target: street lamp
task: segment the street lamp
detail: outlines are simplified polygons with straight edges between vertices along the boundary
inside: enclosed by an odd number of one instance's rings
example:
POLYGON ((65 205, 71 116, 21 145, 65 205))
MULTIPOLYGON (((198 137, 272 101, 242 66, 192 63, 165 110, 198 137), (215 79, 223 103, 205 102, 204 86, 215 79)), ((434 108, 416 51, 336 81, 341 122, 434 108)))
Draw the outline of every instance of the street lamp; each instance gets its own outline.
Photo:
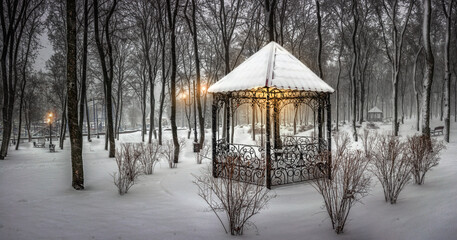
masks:
POLYGON ((47 123, 49 124, 50 130, 49 134, 50 140, 50 145, 52 145, 52 125, 53 117, 54 117, 52 112, 49 112, 47 115, 47 123))

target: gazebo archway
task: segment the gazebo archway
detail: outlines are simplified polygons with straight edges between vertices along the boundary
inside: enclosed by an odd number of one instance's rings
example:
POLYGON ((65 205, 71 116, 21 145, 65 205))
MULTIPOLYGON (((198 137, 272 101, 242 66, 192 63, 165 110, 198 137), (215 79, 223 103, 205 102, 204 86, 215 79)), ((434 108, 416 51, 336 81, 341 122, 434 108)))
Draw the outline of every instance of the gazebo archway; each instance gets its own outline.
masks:
POLYGON ((331 178, 329 168, 331 161, 330 155, 323 162, 320 153, 331 150, 331 126, 331 114, 330 95, 334 90, 297 59, 276 43, 271 42, 236 68, 222 79, 207 90, 213 94, 212 115, 212 168, 214 177, 227 177, 256 184, 264 184, 268 187, 308 180, 316 176, 316 171, 331 178), (266 135, 265 143, 261 146, 238 144, 230 142, 230 122, 232 113, 243 104, 251 104, 264 110, 266 135), (279 116, 282 109, 290 104, 297 108, 302 105, 306 105, 317 113, 317 136, 309 137, 287 136, 281 140, 279 116), (225 129, 222 130, 225 137, 218 139, 217 134, 219 122, 218 114, 221 109, 224 113, 225 129), (325 114, 327 134, 323 132, 323 122, 325 114))

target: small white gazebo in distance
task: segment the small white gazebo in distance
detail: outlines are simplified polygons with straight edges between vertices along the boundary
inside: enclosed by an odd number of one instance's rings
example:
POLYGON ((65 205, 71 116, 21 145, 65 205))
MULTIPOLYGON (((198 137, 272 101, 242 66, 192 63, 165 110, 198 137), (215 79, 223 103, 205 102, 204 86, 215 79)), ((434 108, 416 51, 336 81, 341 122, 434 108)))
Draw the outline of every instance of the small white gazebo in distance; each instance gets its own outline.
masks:
POLYGON ((368 111, 367 116, 367 121, 372 122, 382 122, 383 118, 383 113, 379 108, 375 106, 370 110, 368 111))
POLYGON ((324 162, 319 155, 324 151, 331 151, 331 116, 330 95, 334 90, 300 61, 277 43, 271 42, 249 58, 220 80, 211 86, 207 91, 213 94, 212 115, 212 146, 213 176, 231 178, 256 184, 265 184, 269 189, 273 185, 279 185, 307 180, 324 174, 330 177, 331 158, 329 156, 324 162), (241 104, 250 104, 265 109, 266 139, 264 146, 243 145, 230 142, 230 118, 241 104), (279 115, 282 108, 290 103, 297 108, 304 103, 317 113, 318 132, 317 137, 307 137, 289 136, 281 139, 279 129, 279 115), (225 129, 225 138, 217 139, 219 109, 224 109, 225 129), (326 111, 327 132, 325 141, 323 130, 323 123, 326 111), (269 142, 272 137, 273 144, 269 142))

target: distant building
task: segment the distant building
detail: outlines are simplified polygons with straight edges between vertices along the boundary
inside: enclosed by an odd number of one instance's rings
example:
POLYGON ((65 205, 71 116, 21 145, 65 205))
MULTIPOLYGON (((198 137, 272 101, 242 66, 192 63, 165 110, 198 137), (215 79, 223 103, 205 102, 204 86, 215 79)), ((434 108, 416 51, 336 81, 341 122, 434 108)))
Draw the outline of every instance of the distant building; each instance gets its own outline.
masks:
POLYGON ((381 110, 375 106, 372 109, 368 111, 367 120, 371 122, 382 122, 383 118, 383 114, 382 110, 381 110))

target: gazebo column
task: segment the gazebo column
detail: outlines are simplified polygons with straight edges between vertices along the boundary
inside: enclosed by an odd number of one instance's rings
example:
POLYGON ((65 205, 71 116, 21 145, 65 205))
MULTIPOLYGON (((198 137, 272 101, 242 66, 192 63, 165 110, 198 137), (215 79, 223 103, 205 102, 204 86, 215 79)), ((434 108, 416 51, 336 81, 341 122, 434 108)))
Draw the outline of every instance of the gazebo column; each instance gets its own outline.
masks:
POLYGON ((330 93, 328 93, 326 102, 327 102, 326 106, 327 114, 327 141, 328 159, 328 177, 331 181, 332 177, 331 171, 332 169, 332 161, 331 142, 331 110, 330 93))
POLYGON ((218 110, 217 108, 219 99, 217 95, 215 94, 213 95, 212 110, 212 173, 213 177, 217 178, 217 161, 216 157, 217 141, 217 127, 218 129, 217 116, 218 110))
POLYGON ((267 93, 266 98, 266 134, 265 155, 265 162, 266 174, 266 187, 271 190, 271 144, 270 139, 271 133, 270 112, 270 105, 269 88, 266 88, 267 93))
POLYGON ((323 135, 322 126, 322 107, 323 103, 322 96, 319 96, 318 99, 317 119, 318 125, 318 153, 321 153, 322 151, 321 147, 322 145, 322 137, 323 139, 322 133, 323 135))
MULTIPOLYGON (((275 97, 273 101, 273 121, 274 137, 274 149, 281 149, 282 147, 280 135, 280 117, 279 100, 275 97)), ((269 118, 269 115, 267 115, 267 118, 269 118)))
POLYGON ((230 98, 231 98, 230 94, 227 94, 226 96, 225 103, 225 107, 226 119, 225 126, 227 128, 223 130, 226 132, 226 142, 229 143, 230 143, 230 116, 231 118, 230 109, 230 98))

